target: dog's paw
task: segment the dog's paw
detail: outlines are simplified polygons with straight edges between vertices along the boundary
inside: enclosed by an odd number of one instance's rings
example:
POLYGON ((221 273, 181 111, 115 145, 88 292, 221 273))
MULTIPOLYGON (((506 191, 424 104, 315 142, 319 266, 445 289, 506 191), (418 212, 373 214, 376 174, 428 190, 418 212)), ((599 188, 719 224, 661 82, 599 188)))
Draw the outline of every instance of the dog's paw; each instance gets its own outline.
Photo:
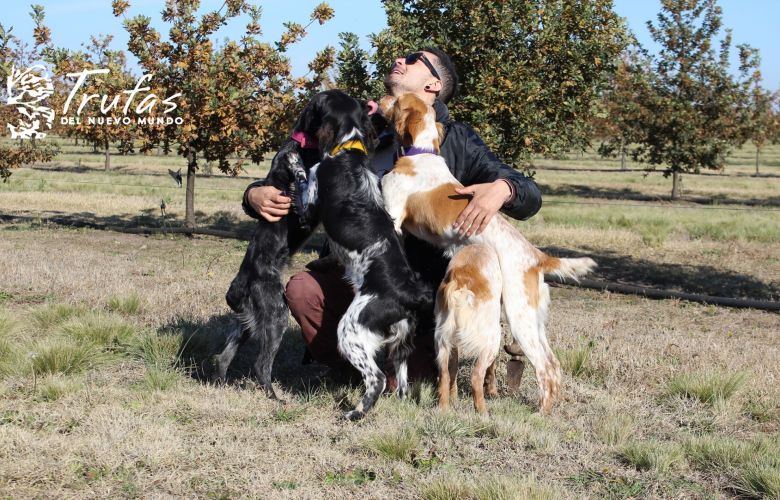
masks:
POLYGON ((344 418, 347 420, 352 421, 356 421, 361 419, 364 418, 365 414, 364 412, 357 410, 353 410, 344 414, 344 418))

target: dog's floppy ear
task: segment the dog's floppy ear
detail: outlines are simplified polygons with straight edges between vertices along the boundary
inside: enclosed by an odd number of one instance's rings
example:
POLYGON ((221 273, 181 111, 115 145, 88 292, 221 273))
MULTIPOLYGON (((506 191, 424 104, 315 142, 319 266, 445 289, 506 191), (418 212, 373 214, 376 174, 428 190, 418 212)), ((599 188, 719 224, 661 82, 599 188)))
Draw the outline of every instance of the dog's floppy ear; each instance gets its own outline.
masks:
POLYGON ((293 132, 303 132, 307 134, 314 135, 319 127, 320 125, 319 120, 320 120, 318 111, 317 95, 307 103, 307 104, 299 116, 293 128, 293 132))
POLYGON ((396 100, 394 96, 390 95, 386 95, 380 99, 379 104, 379 111, 388 121, 392 121, 393 117, 393 111, 396 100))
POLYGON ((445 130, 443 125, 439 122, 435 123, 437 129, 438 135, 438 139, 434 144, 435 149, 437 153, 440 151, 440 146, 444 139, 445 134, 445 130))

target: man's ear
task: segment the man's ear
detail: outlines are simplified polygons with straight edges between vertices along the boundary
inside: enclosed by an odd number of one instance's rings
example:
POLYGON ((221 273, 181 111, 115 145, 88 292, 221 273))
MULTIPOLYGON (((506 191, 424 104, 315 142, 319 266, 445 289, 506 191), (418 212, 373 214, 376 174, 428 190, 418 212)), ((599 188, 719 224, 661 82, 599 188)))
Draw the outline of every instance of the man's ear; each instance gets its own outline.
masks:
POLYGON ((425 90, 429 91, 430 92, 439 92, 442 90, 443 86, 441 80, 436 79, 425 85, 425 90))
POLYGON ((393 117, 393 110, 396 100, 394 96, 390 95, 386 95, 380 99, 379 104, 379 110, 384 117, 389 121, 392 121, 393 117))

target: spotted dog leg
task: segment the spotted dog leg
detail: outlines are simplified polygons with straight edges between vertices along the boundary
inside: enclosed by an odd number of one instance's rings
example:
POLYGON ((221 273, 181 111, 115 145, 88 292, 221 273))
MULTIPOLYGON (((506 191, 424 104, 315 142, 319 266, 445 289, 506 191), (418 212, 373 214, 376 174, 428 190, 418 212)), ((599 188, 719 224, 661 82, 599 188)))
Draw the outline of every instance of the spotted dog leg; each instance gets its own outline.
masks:
POLYGON ((384 339, 381 335, 366 328, 358 319, 364 308, 374 299, 374 295, 362 295, 358 294, 350 305, 339 323, 337 332, 339 352, 362 374, 365 387, 365 392, 363 397, 353 410, 346 413, 344 417, 349 420, 359 420, 371 409, 385 388, 386 377, 375 361, 375 356, 384 339))
POLYGON ((245 343, 249 336, 249 332, 245 329, 240 321, 235 321, 231 327, 228 334, 225 347, 221 353, 215 357, 216 365, 216 371, 212 378, 213 383, 225 384, 227 371, 239 348, 245 343))
POLYGON ((398 385, 397 390, 397 394, 400 399, 405 399, 408 394, 408 377, 407 360, 413 348, 411 342, 411 333, 414 329, 413 322, 408 319, 405 319, 396 323, 391 326, 391 338, 394 339, 388 349, 388 353, 394 365, 398 385))

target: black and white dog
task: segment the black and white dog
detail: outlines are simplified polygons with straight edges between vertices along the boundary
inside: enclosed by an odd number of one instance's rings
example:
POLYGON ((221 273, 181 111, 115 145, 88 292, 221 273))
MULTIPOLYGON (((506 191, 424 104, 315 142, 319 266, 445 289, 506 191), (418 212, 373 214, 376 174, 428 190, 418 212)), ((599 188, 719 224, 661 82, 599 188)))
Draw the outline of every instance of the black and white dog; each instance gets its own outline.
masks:
POLYGON ((373 131, 365 105, 339 91, 331 90, 319 94, 314 100, 314 106, 305 110, 313 115, 301 121, 310 125, 302 131, 317 136, 324 154, 323 160, 311 170, 309 178, 308 202, 320 215, 332 252, 345 268, 347 278, 354 286, 355 296, 338 325, 338 345, 340 353, 362 374, 366 391, 360 402, 344 416, 352 421, 361 418, 375 403, 385 388, 386 379, 375 358, 382 347, 387 347, 387 354, 394 364, 398 382, 398 396, 404 398, 407 392, 407 359, 411 350, 417 312, 431 306, 432 294, 422 286, 409 265, 389 214, 385 210, 378 179, 369 165, 373 131))
POLYGON ((297 202, 294 210, 277 222, 272 223, 260 218, 238 272, 226 294, 226 302, 237 315, 238 320, 228 333, 224 350, 216 358, 217 369, 214 377, 215 381, 225 381, 228 368, 240 348, 251 338, 257 339, 259 346, 258 356, 253 365, 253 370, 268 397, 276 399, 272 386, 271 373, 272 366, 288 323, 288 309, 284 301, 284 288, 282 274, 291 256, 303 246, 317 224, 315 211, 310 211, 306 217, 300 202, 300 186, 304 185, 310 168, 319 161, 321 154, 318 148, 307 148, 300 138, 294 139, 302 123, 295 124, 293 136, 283 146, 272 161, 272 166, 266 179, 267 184, 289 193, 297 202))
POLYGON ((239 271, 226 296, 228 304, 238 315, 240 322, 229 334, 225 349, 217 358, 219 380, 224 380, 228 366, 241 346, 250 338, 257 338, 261 347, 253 368, 268 397, 276 398, 271 383, 271 368, 287 324, 287 308, 283 300, 282 272, 292 254, 300 248, 320 220, 328 237, 331 251, 345 268, 347 279, 353 284, 356 296, 338 325, 338 344, 341 354, 362 374, 366 388, 363 398, 345 417, 351 420, 361 419, 374 404, 385 388, 386 379, 376 360, 377 353, 385 346, 396 370, 399 398, 407 394, 407 362, 418 311, 431 307, 432 294, 422 286, 408 264, 392 221, 385 209, 377 177, 371 169, 369 155, 373 145, 373 128, 369 119, 368 105, 335 89, 318 93, 306 107, 296 123, 292 138, 274 158, 268 178, 270 184, 283 191, 303 184, 301 180, 307 178, 307 187, 293 194, 296 209, 277 224, 260 220, 239 271), (316 149, 301 146, 316 144, 316 149))

